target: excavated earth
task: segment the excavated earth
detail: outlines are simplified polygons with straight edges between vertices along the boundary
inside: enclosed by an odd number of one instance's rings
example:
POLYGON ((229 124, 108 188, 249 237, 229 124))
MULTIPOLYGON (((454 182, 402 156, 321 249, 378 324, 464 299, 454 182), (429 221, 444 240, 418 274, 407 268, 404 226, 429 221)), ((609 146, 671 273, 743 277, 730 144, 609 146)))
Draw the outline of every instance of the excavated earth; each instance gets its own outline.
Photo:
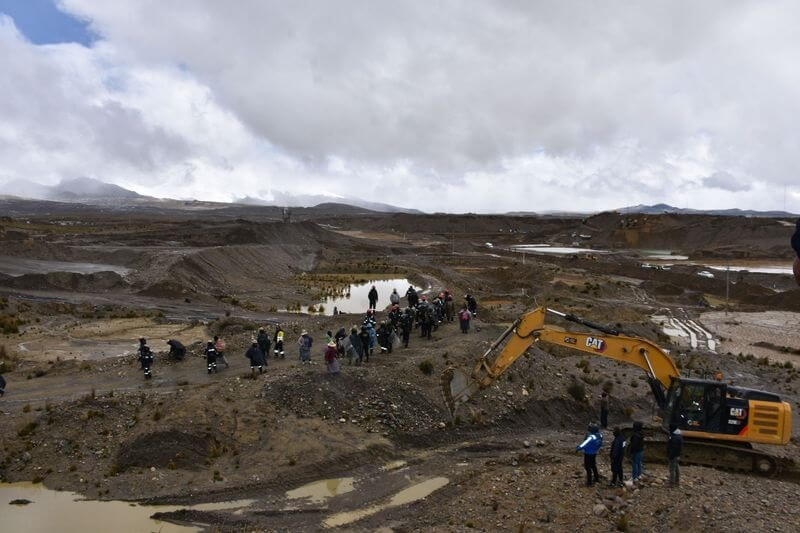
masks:
MULTIPOLYGON (((597 419, 597 400, 604 387, 611 390, 611 425, 630 426, 635 419, 651 424, 655 406, 639 369, 561 349, 531 348, 510 370, 449 420, 439 389, 439 375, 449 364, 468 370, 512 320, 537 305, 546 305, 653 340, 670 351, 684 375, 700 377, 722 372, 728 382, 775 392, 800 410, 800 339, 787 324, 800 323, 800 292, 778 275, 739 273, 727 288, 724 277, 699 277, 700 264, 673 264, 668 270, 642 267, 644 250, 668 250, 698 262, 707 257, 787 262, 790 228, 776 220, 715 217, 600 215, 583 220, 533 217, 391 215, 304 211, 301 222, 278 223, 273 212, 119 215, 105 213, 44 215, 22 211, 0 222, 4 265, 36 260, 38 272, 0 276, 0 358, 8 392, 0 400, 0 477, 5 482, 32 481, 94 499, 171 505, 158 519, 220 531, 566 531, 795 531, 799 518, 798 421, 788 447, 758 447, 781 458, 784 469, 773 477, 684 465, 679 489, 666 486, 666 469, 653 452, 646 461, 644 483, 623 488, 583 487, 582 457, 574 451, 588 423, 597 419), (397 276, 435 292, 446 287, 460 297, 469 290, 478 297, 479 312, 467 336, 453 323, 442 324, 429 341, 413 333, 410 345, 353 366, 343 359, 341 375, 327 376, 322 360, 325 332, 360 323, 361 315, 321 316, 278 311, 294 304, 312 304, 332 276, 397 276), (244 353, 259 326, 273 332, 278 323, 287 331, 286 359, 269 358, 265 373, 252 376, 244 353), (576 235, 591 235, 590 245, 613 254, 521 255, 509 247, 518 244, 573 244, 576 235), (707 329, 718 342, 692 347, 686 337, 670 337, 651 316, 668 314, 707 329), (226 339, 229 367, 207 375, 201 352, 205 341, 216 333, 226 339), (138 338, 144 336, 157 354, 152 381, 144 381, 134 355, 138 338), (304 328, 315 338, 311 365, 299 365, 295 341, 304 328), (190 351, 183 362, 168 361, 165 340, 179 338, 190 351), (64 271, 64 262, 119 266, 118 272, 64 271), (205 502, 235 502, 233 507, 194 508, 205 502), (63 269, 47 272, 48 260, 63 269)), ((608 476, 607 444, 599 460, 601 474, 608 476)))

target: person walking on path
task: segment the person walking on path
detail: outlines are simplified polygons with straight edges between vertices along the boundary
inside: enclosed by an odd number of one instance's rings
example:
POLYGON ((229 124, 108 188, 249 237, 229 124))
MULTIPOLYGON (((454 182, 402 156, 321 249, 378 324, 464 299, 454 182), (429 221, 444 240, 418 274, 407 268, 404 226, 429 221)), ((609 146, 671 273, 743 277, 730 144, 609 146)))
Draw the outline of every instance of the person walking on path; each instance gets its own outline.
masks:
POLYGON ((213 341, 209 341, 207 344, 204 354, 205 354, 207 365, 207 373, 209 374, 217 372, 217 353, 213 341))
POLYGON ((368 294, 369 304, 369 308, 372 309, 376 309, 376 307, 378 299, 378 293, 376 288, 374 284, 368 294))
POLYGON ((356 326, 354 325, 351 329, 349 337, 350 347, 350 351, 348 351, 348 360, 349 364, 353 363, 354 358, 357 364, 361 364, 363 353, 361 340, 356 326))
POLYGON ((368 326, 362 325, 360 330, 359 337, 361 344, 361 351, 359 361, 359 365, 362 361, 369 362, 369 359, 371 351, 371 337, 368 326))
POLYGON ((409 286, 408 291, 407 289, 406 295, 409 307, 415 308, 419 302, 419 298, 417 292, 413 286, 409 286))
POLYGON ((588 428, 588 435, 582 443, 576 447, 576 451, 584 451, 584 467, 586 471, 587 478, 586 485, 590 486, 599 481, 599 475, 596 463, 596 457, 603 444, 603 438, 601 432, 596 424, 590 424, 588 428))
POLYGON ((257 339, 252 339, 251 347, 246 351, 246 356, 250 361, 251 375, 255 375, 255 369, 258 367, 259 373, 263 373, 263 368, 266 363, 265 360, 265 356, 258 344, 257 339))
POLYGON ((615 427, 613 430, 614 439, 611 446, 610 453, 612 475, 612 479, 608 486, 622 486, 623 482, 623 461, 625 453, 625 448, 627 444, 626 440, 619 427, 615 427))
POLYGON ((413 329, 414 315, 412 308, 407 307, 403 312, 400 322, 401 337, 403 344, 404 348, 408 348, 410 336, 412 329, 413 329))
POLYGON ((444 293, 445 311, 445 315, 448 322, 452 322, 455 317, 455 305, 453 295, 448 291, 450 290, 445 290, 444 293))
POLYGON ((340 370, 339 365, 337 358, 338 352, 336 348, 336 342, 332 340, 326 345, 324 353, 324 358, 326 365, 328 374, 334 375, 339 374, 340 370))
POLYGON ((471 293, 466 293, 465 300, 467 308, 474 317, 477 317, 477 301, 471 293))
POLYGON ((281 326, 277 326, 273 341, 274 345, 274 349, 273 353, 276 359, 279 357, 285 360, 284 341, 285 334, 281 326))
POLYGON ((467 334, 469 330, 471 317, 471 313, 467 309, 466 307, 463 307, 459 313, 459 319, 461 331, 463 334, 467 334))
POLYGON ((230 365, 225 356, 226 344, 220 337, 215 335, 214 338, 215 347, 217 354, 217 359, 225 364, 226 368, 229 368, 230 365))
POLYGON ((633 433, 630 439, 629 450, 630 450, 632 467, 632 479, 635 481, 641 477, 643 468, 644 438, 642 422, 636 421, 633 425, 633 433))
POLYGON ((672 486, 678 486, 680 481, 679 459, 682 452, 683 440, 681 433, 676 424, 670 424, 669 428, 670 432, 670 436, 667 442, 667 454, 669 462, 669 484, 672 486))
POLYGON ((604 391, 601 395, 600 404, 600 420, 602 428, 605 429, 608 427, 609 401, 608 397, 608 393, 604 391))
POLYGON ((299 358, 302 364, 310 364, 311 360, 311 350, 313 343, 313 339, 306 330, 303 330, 297 342, 299 347, 299 358))
POLYGON ((138 352, 139 354, 139 361, 144 374, 144 378, 148 380, 152 378, 152 372, 151 367, 154 359, 153 354, 149 347, 145 344, 141 344, 138 352))
POLYGON ((269 335, 264 327, 260 327, 256 340, 260 349, 264 355, 265 361, 269 355, 270 351, 271 343, 269 335))

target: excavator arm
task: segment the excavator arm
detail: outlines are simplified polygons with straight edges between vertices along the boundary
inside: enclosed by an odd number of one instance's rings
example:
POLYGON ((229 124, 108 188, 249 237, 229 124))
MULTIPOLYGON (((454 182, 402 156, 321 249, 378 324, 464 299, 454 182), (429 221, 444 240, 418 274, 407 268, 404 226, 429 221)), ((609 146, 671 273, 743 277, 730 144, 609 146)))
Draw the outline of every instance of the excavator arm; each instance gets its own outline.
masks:
POLYGON ((535 343, 543 341, 550 344, 556 345, 638 366, 644 370, 659 407, 664 407, 667 392, 673 378, 679 378, 679 371, 670 357, 657 345, 643 338, 625 336, 614 330, 559 311, 541 307, 525 314, 512 324, 488 349, 477 363, 470 376, 452 367, 445 370, 440 379, 445 402, 452 417, 460 404, 465 402, 478 391, 489 386, 535 343), (562 328, 544 324, 547 313, 599 330, 602 334, 593 334, 570 332, 562 328), (490 357, 507 338, 506 344, 494 360, 490 357))

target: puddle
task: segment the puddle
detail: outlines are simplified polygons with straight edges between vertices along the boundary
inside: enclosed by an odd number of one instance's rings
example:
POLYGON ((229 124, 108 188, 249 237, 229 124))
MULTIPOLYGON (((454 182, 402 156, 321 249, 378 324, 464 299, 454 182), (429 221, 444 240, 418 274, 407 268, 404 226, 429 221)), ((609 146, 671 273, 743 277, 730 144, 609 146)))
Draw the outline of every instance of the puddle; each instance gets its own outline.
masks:
POLYGON ((12 276, 20 276, 26 274, 44 274, 54 272, 67 272, 83 274, 95 273, 105 271, 113 271, 123 276, 131 270, 123 266, 93 263, 68 262, 41 260, 18 258, 19 257, 0 256, 0 272, 12 276))
MULTIPOLYGON (((316 311, 322 306, 324 310, 321 314, 327 316, 333 316, 334 308, 341 313, 365 313, 369 306, 368 293, 374 285, 378 293, 377 309, 383 309, 390 305, 389 297, 393 289, 397 289, 398 294, 403 298, 409 286, 413 285, 409 280, 401 278, 389 279, 372 280, 362 283, 355 283, 344 286, 338 295, 329 297, 313 306, 301 306, 300 313, 309 313, 309 308, 313 307, 316 311)), ((421 292, 420 287, 415 287, 416 291, 421 292)))
POLYGON ((339 513, 332 515, 323 521, 323 525, 327 527, 337 527, 349 524, 388 509, 408 504, 425 498, 437 490, 445 486, 449 483, 449 479, 444 477, 436 477, 411 486, 396 493, 388 502, 381 504, 357 510, 339 513))
POLYGON ((569 247, 557 246, 551 246, 547 244, 531 244, 527 245, 516 245, 511 248, 515 251, 536 254, 552 254, 561 255, 579 253, 590 253, 601 254, 610 253, 606 250, 600 250, 588 248, 569 247))
POLYGON ((77 493, 47 489, 42 484, 22 483, 0 483, 0 525, 3 531, 82 533, 101 530, 119 533, 137 533, 157 530, 162 533, 182 533, 203 531, 202 527, 183 526, 149 518, 156 512, 168 512, 183 509, 207 511, 250 506, 255 500, 246 500, 201 504, 193 506, 142 506, 128 502, 85 500, 77 493), (8 505, 14 499, 31 500, 28 505, 8 505))
POLYGON ((382 471, 390 471, 399 469, 407 466, 407 462, 403 460, 397 460, 384 464, 381 468, 382 471))
POLYGON ((286 492, 287 499, 297 499, 308 498, 312 502, 317 504, 322 503, 329 498, 350 492, 354 489, 354 478, 351 477, 322 480, 307 484, 292 490, 286 492))

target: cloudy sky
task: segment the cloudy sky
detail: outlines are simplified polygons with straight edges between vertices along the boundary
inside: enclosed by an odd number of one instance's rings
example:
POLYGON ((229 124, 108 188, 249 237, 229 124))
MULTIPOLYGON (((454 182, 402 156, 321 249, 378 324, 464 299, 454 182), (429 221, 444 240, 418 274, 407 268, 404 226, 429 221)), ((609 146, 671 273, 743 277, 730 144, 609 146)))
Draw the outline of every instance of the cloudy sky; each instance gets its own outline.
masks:
POLYGON ((269 200, 281 192, 351 196, 431 211, 600 210, 634 204, 663 202, 682 207, 784 209, 800 212, 800 180, 798 176, 800 97, 800 4, 793 1, 642 1, 638 2, 518 1, 416 1, 114 0, 0 0, 0 183, 23 179, 49 184, 80 176, 94 177, 155 196, 228 201, 245 195, 269 200))

